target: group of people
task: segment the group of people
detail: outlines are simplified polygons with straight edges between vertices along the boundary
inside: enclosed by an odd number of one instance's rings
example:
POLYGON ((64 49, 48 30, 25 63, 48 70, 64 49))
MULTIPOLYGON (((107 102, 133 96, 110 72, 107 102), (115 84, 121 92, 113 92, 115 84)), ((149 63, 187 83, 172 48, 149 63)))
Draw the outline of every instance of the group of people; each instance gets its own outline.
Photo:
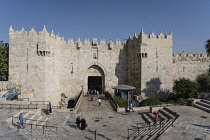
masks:
POLYGON ((100 94, 98 90, 93 90, 89 89, 87 93, 87 94, 92 95, 98 95, 99 97, 99 93, 100 94))
POLYGON ((76 119, 76 121, 77 127, 81 129, 81 130, 85 130, 85 129, 87 126, 86 120, 83 118, 81 120, 79 115, 76 119))

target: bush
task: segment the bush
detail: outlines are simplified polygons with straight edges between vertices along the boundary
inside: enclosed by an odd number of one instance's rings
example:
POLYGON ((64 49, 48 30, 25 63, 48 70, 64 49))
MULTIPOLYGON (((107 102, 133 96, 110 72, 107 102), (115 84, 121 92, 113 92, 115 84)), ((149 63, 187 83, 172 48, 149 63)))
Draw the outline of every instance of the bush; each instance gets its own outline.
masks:
POLYGON ((162 102, 156 99, 152 98, 146 98, 148 99, 144 99, 140 104, 141 106, 145 106, 156 105, 162 105, 162 102))
POLYGON ((198 91, 198 84, 194 81, 189 80, 191 79, 182 78, 180 79, 175 81, 174 84, 173 89, 176 93, 178 98, 176 99, 181 98, 189 98, 195 93, 198 91))
POLYGON ((114 99, 119 106, 120 107, 127 107, 128 105, 127 101, 122 98, 118 96, 114 97, 114 99))

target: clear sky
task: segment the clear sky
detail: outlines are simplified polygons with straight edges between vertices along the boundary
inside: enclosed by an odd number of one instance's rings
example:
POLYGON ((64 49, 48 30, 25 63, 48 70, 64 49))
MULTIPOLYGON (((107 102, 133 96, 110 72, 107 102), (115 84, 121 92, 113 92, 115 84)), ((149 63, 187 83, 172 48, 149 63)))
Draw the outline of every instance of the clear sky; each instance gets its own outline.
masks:
POLYGON ((59 32, 60 36, 68 40, 68 38, 73 38, 75 42, 79 36, 83 42, 86 37, 92 40, 92 38, 104 39, 108 42, 110 38, 114 41, 117 39, 123 40, 128 38, 130 34, 132 37, 136 31, 138 36, 142 27, 147 35, 153 31, 157 35, 161 30, 164 34, 168 34, 171 30, 173 33, 173 53, 180 53, 184 51, 187 53, 205 53, 204 45, 206 40, 210 39, 210 0, 0 0, 0 39, 8 43, 8 31, 11 24, 15 30, 20 30, 22 26, 28 31, 33 27, 34 27, 36 31, 41 31, 44 25, 46 25, 48 32, 54 31, 55 35, 59 32))

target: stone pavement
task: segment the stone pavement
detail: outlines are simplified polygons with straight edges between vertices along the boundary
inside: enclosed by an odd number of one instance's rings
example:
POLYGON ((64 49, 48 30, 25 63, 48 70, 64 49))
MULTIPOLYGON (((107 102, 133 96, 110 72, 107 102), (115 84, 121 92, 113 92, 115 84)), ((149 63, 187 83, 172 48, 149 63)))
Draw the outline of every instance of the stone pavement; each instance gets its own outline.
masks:
POLYGON ((180 116, 175 122, 173 126, 174 127, 170 127, 158 138, 161 140, 204 140, 210 140, 210 114, 208 113, 193 107, 185 106, 171 106, 169 108, 177 112, 180 116))
MULTIPOLYGON (((109 102, 105 97, 102 97, 101 105, 99 108, 98 103, 98 98, 96 97, 95 96, 93 101, 91 101, 90 97, 84 97, 80 106, 77 113, 73 114, 57 113, 57 116, 61 116, 59 117, 55 119, 57 120, 53 120, 54 126, 57 121, 57 126, 58 126, 62 127, 58 130, 67 136, 64 137, 68 137, 68 139, 74 140, 78 140, 89 139, 93 140, 95 131, 96 131, 97 135, 97 139, 102 140, 120 140, 127 139, 127 129, 130 128, 136 127, 136 124, 144 122, 141 117, 141 113, 139 112, 133 112, 132 111, 130 115, 125 115, 125 113, 118 113, 114 111, 109 102), (83 131, 77 128, 75 122, 77 116, 80 116, 85 118, 88 125, 88 126, 85 131, 84 129, 83 131), (60 117, 64 118, 60 120, 60 117)), ((50 123, 51 125, 51 121, 50 119, 50 123)))
MULTIPOLYGON (((129 115, 125 115, 125 113, 118 113, 114 111, 109 103, 109 101, 102 98, 102 102, 100 107, 98 107, 98 100, 90 101, 90 98, 84 97, 78 113, 65 113, 53 112, 51 115, 52 119, 49 121, 49 125, 58 126, 58 133, 48 132, 46 138, 50 139, 54 139, 85 140, 94 140, 95 134, 95 130, 97 140, 127 140, 127 129, 136 127, 136 124, 144 122, 141 117, 142 112, 133 112, 129 115), (77 116, 83 116, 86 120, 88 127, 83 131, 77 128, 75 122, 77 116)), ((162 140, 210 140, 210 114, 196 108, 187 106, 169 106, 170 109, 177 112, 180 116, 174 123, 173 127, 170 127, 157 139, 162 140)), ((16 114, 18 110, 0 110, 0 117, 1 121, 0 126, 0 140, 10 140, 15 139, 19 140, 26 139, 30 139, 30 137, 26 135, 22 135, 24 131, 17 132, 11 129, 3 120, 6 120, 8 115, 16 114)), ((44 139, 44 137, 38 136, 37 132, 37 139, 44 139)))

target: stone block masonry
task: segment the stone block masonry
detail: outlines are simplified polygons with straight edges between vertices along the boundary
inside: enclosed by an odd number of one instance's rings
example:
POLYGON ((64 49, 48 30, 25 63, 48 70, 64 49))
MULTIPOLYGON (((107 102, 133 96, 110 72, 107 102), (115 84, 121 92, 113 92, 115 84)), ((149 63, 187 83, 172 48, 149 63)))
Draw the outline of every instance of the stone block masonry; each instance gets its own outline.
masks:
POLYGON ((183 77, 193 79, 200 74, 206 72, 210 65, 209 56, 202 54, 172 54, 172 32, 165 36, 161 31, 159 35, 152 33, 148 35, 144 33, 143 28, 138 36, 136 34, 123 42, 117 39, 115 43, 111 40, 107 42, 102 38, 99 42, 96 37, 91 42, 89 38, 82 42, 79 37, 77 41, 70 39, 66 40, 58 35, 54 35, 53 30, 50 34, 44 25, 43 31, 37 32, 32 28, 31 31, 25 31, 23 27, 20 31, 9 28, 9 42, 10 46, 9 51, 9 81, 22 86, 22 97, 32 100, 43 101, 51 101, 53 105, 63 104, 67 104, 69 99, 73 98, 83 90, 85 95, 89 89, 91 89, 95 81, 97 81, 94 88, 102 92, 108 91, 113 94, 112 86, 122 84, 126 84, 137 87, 133 94, 140 94, 145 98, 149 97, 158 98, 164 98, 172 89, 174 80, 183 77), (91 77, 96 79, 91 81, 91 77), (100 77, 98 82, 97 77, 100 77))

